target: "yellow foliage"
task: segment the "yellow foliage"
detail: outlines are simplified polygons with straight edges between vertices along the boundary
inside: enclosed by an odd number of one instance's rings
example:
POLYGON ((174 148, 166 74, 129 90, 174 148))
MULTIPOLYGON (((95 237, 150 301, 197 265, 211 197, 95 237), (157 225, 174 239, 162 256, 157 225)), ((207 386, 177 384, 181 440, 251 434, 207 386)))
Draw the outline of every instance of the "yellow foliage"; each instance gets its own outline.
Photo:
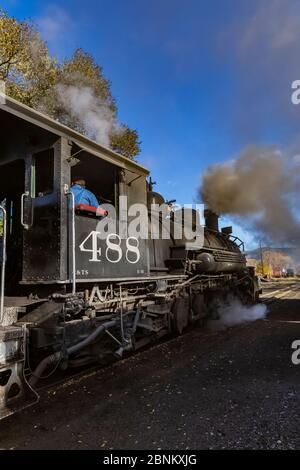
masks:
POLYGON ((55 60, 50 58, 46 44, 41 38, 38 32, 30 22, 19 22, 14 18, 9 17, 2 10, 0 13, 0 79, 6 81, 6 93, 16 99, 30 106, 34 106, 50 86, 55 83, 55 79, 57 72, 55 60))
MULTIPOLYGON (((47 45, 42 39, 36 28, 31 22, 18 20, 9 16, 0 9, 0 79, 6 82, 6 94, 22 102, 27 105, 43 112, 78 131, 90 136, 88 127, 84 119, 75 118, 59 99, 57 92, 58 85, 90 89, 97 98, 100 104, 104 104, 110 111, 113 119, 117 120, 117 108, 116 103, 111 93, 110 83, 103 75, 101 66, 97 64, 92 56, 81 49, 77 49, 71 58, 58 65, 56 59, 50 56, 47 45)), ((137 132, 125 125, 120 127, 120 131, 110 136, 111 147, 129 158, 134 158, 140 151, 140 145, 137 132)))
POLYGON ((263 275, 268 277, 272 277, 273 273, 273 270, 271 265, 266 263, 266 264, 264 263, 263 269, 261 263, 258 263, 256 267, 256 274, 259 275, 263 275))

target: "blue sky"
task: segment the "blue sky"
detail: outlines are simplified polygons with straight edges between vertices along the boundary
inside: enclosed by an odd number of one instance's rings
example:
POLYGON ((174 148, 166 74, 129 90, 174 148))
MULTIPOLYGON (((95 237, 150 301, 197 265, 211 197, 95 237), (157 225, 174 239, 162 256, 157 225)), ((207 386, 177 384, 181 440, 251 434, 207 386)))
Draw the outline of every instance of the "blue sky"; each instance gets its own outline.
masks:
MULTIPOLYGON (((112 83, 112 91, 117 100, 120 120, 138 130, 142 141, 142 152, 139 161, 149 167, 159 190, 169 199, 177 199, 179 203, 195 203, 201 174, 209 164, 225 161, 238 155, 247 144, 272 144, 282 146, 298 145, 297 135, 300 110, 293 109, 290 103, 290 83, 300 77, 296 61, 300 45, 300 17, 298 0, 262 0, 249 2, 245 0, 88 0, 43 1, 2 0, 1 5, 9 14, 21 18, 31 17, 38 25, 52 52, 60 59, 69 56, 76 47, 81 47, 93 54, 112 83)), ((245 238, 250 248, 255 244, 250 233, 246 233, 235 224, 237 233, 245 238)))

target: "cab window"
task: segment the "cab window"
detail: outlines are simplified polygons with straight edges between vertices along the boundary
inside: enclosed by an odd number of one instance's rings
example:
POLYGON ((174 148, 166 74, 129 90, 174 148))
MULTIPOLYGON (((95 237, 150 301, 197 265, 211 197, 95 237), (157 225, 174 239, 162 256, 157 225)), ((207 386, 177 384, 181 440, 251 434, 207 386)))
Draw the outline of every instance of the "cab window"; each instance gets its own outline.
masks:
POLYGON ((54 188, 54 149, 53 148, 37 153, 33 156, 32 171, 32 197, 43 197, 48 195, 52 193, 54 188))
MULTIPOLYGON (((78 156, 78 161, 71 169, 71 182, 73 182, 77 179, 84 179, 86 184, 85 188, 92 193, 98 201, 100 208, 103 207, 104 209, 107 204, 116 207, 116 202, 118 199, 118 176, 119 172, 117 167, 114 165, 86 152, 81 152, 78 156)), ((91 212, 83 210, 77 214, 92 217, 96 215, 91 212)))

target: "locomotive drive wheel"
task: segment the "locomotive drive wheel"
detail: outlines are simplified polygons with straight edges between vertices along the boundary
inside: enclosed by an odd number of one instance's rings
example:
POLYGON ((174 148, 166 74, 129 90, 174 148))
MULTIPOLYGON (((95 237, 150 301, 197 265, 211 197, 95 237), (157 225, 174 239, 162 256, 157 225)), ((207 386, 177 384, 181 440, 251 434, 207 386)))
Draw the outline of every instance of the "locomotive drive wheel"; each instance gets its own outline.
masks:
POLYGON ((172 309, 172 326, 174 331, 180 334, 182 334, 183 330, 187 327, 189 318, 189 312, 188 303, 185 299, 181 298, 178 298, 175 302, 172 309))

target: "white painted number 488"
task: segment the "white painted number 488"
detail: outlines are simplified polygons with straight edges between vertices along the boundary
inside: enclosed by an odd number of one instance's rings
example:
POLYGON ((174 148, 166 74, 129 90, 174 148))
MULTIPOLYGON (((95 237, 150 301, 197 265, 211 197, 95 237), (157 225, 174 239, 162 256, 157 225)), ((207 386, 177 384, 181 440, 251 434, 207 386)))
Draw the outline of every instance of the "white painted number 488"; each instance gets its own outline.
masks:
MULTIPOLYGON (((92 254, 92 256, 89 261, 92 262, 102 262, 101 258, 103 254, 104 249, 105 251, 104 255, 107 261, 111 263, 116 263, 120 262, 123 257, 123 251, 121 245, 121 239, 119 235, 112 233, 108 235, 105 241, 106 243, 106 247, 99 247, 98 242, 100 233, 96 231, 92 231, 84 240, 79 247, 82 252, 88 252, 92 254)), ((140 257, 139 242, 137 238, 133 237, 126 238, 126 244, 125 257, 127 261, 132 264, 138 263, 140 257)))

